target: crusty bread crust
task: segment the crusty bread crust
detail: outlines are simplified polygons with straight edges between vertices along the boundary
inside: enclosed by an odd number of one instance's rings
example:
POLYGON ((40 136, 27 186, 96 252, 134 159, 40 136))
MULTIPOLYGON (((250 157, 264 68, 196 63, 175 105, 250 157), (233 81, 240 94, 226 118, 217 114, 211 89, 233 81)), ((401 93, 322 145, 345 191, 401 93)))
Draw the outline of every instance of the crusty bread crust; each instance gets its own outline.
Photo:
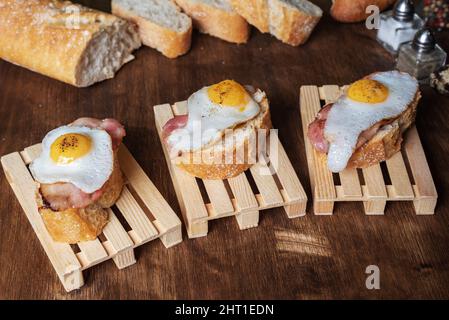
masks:
MULTIPOLYGON (((113 76, 113 72, 103 75, 95 74, 95 70, 87 70, 82 66, 84 54, 93 44, 92 40, 101 34, 112 32, 119 25, 123 24, 130 36, 128 45, 134 50, 140 46, 136 31, 130 24, 110 14, 90 9, 67 2, 46 0, 32 1, 22 1, 0 0, 0 58, 53 78, 75 86, 84 87, 113 76), (68 28, 66 24, 77 23, 70 20, 71 14, 76 7, 80 12, 80 23, 79 28, 68 28)), ((130 52, 121 60, 119 65, 111 68, 115 71, 128 61, 133 60, 130 52)))
POLYGON ((387 160, 400 150, 403 138, 403 134, 415 121, 417 106, 421 96, 420 92, 418 91, 415 96, 413 101, 401 115, 391 123, 381 128, 374 137, 356 150, 348 162, 348 168, 365 168, 383 161, 387 160))
POLYGON ((47 229, 54 241, 72 244, 80 242, 94 240, 102 231, 109 219, 109 215, 107 211, 98 206, 90 206, 83 209, 69 209, 62 211, 54 211, 48 208, 39 208, 39 211, 47 229))
POLYGON ((292 46, 297 46, 305 43, 321 18, 322 12, 317 6, 316 9, 319 14, 315 15, 308 14, 282 1, 278 0, 266 1, 268 0, 231 0, 231 3, 237 13, 244 17, 248 22, 264 33, 270 32, 275 37, 283 42, 292 46))
POLYGON ((176 58, 188 52, 191 46, 192 30, 192 25, 184 32, 179 32, 159 25, 151 21, 141 17, 129 11, 122 7, 117 3, 113 1, 111 6, 113 14, 133 22, 138 25, 139 33, 143 44, 159 51, 165 56, 169 58, 176 58))
POLYGON ((196 177, 203 179, 218 180, 222 180, 234 177, 247 170, 254 164, 251 160, 248 155, 257 154, 257 150, 254 150, 254 143, 250 143, 251 136, 256 133, 256 129, 267 129, 267 135, 272 127, 268 100, 265 94, 260 90, 256 93, 263 94, 263 98, 259 103, 261 110, 260 114, 255 118, 241 126, 234 129, 232 136, 236 141, 232 149, 224 147, 224 138, 212 145, 205 148, 200 151, 184 153, 178 157, 172 160, 180 169, 196 177), (231 159, 233 159, 231 164, 225 163, 214 164, 215 160, 231 159), (218 145, 223 146, 222 151, 217 153, 214 149, 218 145), (200 159, 200 164, 194 161, 200 159), (244 159, 241 159, 240 155, 244 155, 244 159), (244 136, 241 135, 244 129, 244 136))
POLYGON ((234 11, 226 11, 199 1, 189 0, 175 0, 177 4, 181 7, 184 12, 192 18, 194 25, 200 32, 208 34, 229 42, 236 43, 246 43, 250 34, 250 27, 246 20, 234 11))
POLYGON ((267 1, 253 0, 230 0, 231 4, 238 14, 245 18, 249 23, 257 28, 260 32, 265 33, 269 32, 269 18, 268 5, 267 1))
POLYGON ((85 208, 78 209, 72 208, 60 211, 55 211, 45 205, 40 193, 38 192, 36 196, 39 211, 49 233, 54 241, 58 242, 71 243, 71 244, 86 241, 93 240, 100 235, 103 229, 109 220, 109 214, 105 209, 110 207, 115 204, 120 195, 124 185, 124 179, 116 156, 114 162, 114 168, 110 177, 103 187, 103 193, 99 199, 94 203, 85 208))
POLYGON ((333 0, 333 4, 330 12, 333 18, 338 21, 351 23, 352 22, 360 22, 365 20, 371 13, 366 13, 367 6, 372 5, 379 7, 380 11, 384 10, 394 3, 397 0, 333 0))
POLYGON ((306 42, 317 24, 321 18, 321 15, 310 15, 298 10, 293 9, 285 3, 280 1, 273 1, 269 10, 272 12, 270 20, 270 33, 283 42, 292 46, 297 46, 306 42))

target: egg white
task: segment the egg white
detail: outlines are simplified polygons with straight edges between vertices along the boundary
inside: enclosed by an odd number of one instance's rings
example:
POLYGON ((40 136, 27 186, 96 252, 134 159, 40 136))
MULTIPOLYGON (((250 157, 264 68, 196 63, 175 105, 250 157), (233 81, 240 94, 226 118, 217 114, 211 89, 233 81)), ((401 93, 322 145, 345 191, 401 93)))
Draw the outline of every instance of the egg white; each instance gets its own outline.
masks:
POLYGON ((258 103, 253 100, 249 93, 249 100, 244 109, 240 112, 239 107, 225 106, 211 102, 208 96, 208 87, 204 87, 190 96, 187 102, 188 112, 188 121, 184 128, 174 130, 168 139, 168 142, 174 150, 181 151, 193 151, 210 144, 221 138, 226 129, 232 128, 253 118, 260 112, 260 107, 258 103))
POLYGON ((44 184, 51 184, 60 182, 71 183, 86 193, 92 193, 100 189, 109 178, 113 170, 113 156, 112 141, 110 135, 104 130, 85 127, 73 126, 63 126, 50 131, 44 138, 42 144, 42 154, 32 162, 29 167, 34 179, 38 182, 44 184), (50 156, 50 148, 54 141, 59 137, 66 134, 75 134, 75 133, 89 136, 92 142, 90 152, 68 164, 61 165, 53 161, 50 156))
POLYGON ((349 160, 353 153, 357 143, 359 135, 365 130, 382 120, 396 117, 406 110, 407 106, 412 102, 418 89, 418 81, 408 74, 395 71, 376 73, 368 78, 378 81, 388 88, 389 92, 387 99, 380 103, 364 103, 355 101, 349 98, 346 94, 336 101, 330 111, 327 118, 324 131, 325 138, 329 141, 328 162, 329 169, 334 172, 339 172, 345 169, 349 160))

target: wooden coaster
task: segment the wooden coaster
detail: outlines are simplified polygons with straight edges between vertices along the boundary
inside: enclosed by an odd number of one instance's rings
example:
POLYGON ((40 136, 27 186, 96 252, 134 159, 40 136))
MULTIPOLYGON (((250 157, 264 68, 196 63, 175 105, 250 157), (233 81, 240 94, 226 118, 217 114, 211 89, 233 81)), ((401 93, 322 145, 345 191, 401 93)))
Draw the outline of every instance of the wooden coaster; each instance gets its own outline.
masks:
MULTIPOLYGON (((269 138, 274 140, 278 144, 277 165, 273 176, 260 174, 262 168, 268 170, 267 164, 257 163, 250 169, 236 177, 225 180, 201 180, 187 174, 173 165, 169 157, 165 144, 162 142, 163 149, 186 226, 190 238, 206 236, 208 232, 208 221, 229 216, 235 216, 241 230, 256 227, 259 221, 259 211, 276 207, 284 207, 289 219, 305 215, 307 197, 301 184, 281 144, 277 139, 277 134, 269 138), (254 191, 248 179, 253 180, 258 191, 254 191)), ((154 107, 156 126, 161 139, 162 128, 167 121, 177 115, 187 114, 187 104, 184 100, 173 105, 165 104, 154 107)))
POLYGON ((336 174, 327 169, 326 156, 314 150, 307 137, 308 126, 314 119, 321 107, 328 103, 334 102, 340 95, 342 88, 335 85, 326 85, 321 87, 313 86, 301 86, 300 91, 300 108, 307 158, 313 198, 314 214, 328 215, 333 213, 333 209, 335 201, 363 201, 365 213, 375 215, 384 214, 385 207, 387 201, 413 201, 416 213, 421 215, 434 214, 437 201, 437 193, 429 167, 415 126, 408 130, 405 135, 402 150, 385 162, 363 169, 347 169, 340 173, 336 174))
POLYGON ((16 152, 2 157, 1 162, 7 178, 13 190, 63 285, 67 292, 80 288, 84 283, 82 271, 112 258, 119 270, 136 263, 133 249, 149 241, 159 238, 167 248, 182 242, 181 224, 180 220, 124 145, 121 146, 118 153, 119 161, 127 182, 119 199, 113 209, 109 209, 110 221, 103 230, 103 234, 95 240, 72 245, 54 242, 47 231, 38 211, 35 198, 37 184, 33 179, 27 167, 41 152, 41 145, 39 144, 26 148, 23 152, 16 152))

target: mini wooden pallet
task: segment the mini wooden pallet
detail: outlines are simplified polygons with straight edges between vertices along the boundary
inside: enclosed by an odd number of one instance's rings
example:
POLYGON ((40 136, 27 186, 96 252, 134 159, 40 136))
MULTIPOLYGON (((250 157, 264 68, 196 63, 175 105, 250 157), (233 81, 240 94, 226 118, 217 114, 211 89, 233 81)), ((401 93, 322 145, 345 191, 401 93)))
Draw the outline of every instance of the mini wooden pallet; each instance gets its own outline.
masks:
POLYGON ((409 129, 405 137, 402 152, 398 152, 391 158, 383 163, 371 166, 365 169, 347 169, 336 175, 327 169, 326 156, 314 150, 307 137, 307 127, 314 119, 321 107, 328 103, 334 102, 339 96, 344 87, 333 85, 326 85, 321 87, 313 86, 301 86, 300 91, 300 109, 310 178, 313 195, 314 214, 321 215, 332 214, 335 201, 363 201, 365 214, 378 215, 384 214, 385 207, 387 201, 413 201, 416 214, 433 214, 436 206, 437 198, 437 192, 433 180, 420 140, 416 127, 409 129))
MULTIPOLYGON (((165 156, 189 236, 191 238, 206 236, 208 232, 208 221, 234 215, 241 230, 256 227, 259 221, 259 210, 283 206, 289 218, 293 218, 305 215, 307 196, 280 142, 278 142, 278 164, 273 175, 260 175, 261 170, 268 170, 267 164, 257 163, 247 172, 226 180, 201 180, 184 173, 170 161, 169 155, 164 143, 162 143, 165 156), (254 192, 246 174, 251 175, 254 182, 259 192, 254 192), (208 195, 203 198, 201 189, 208 195)), ((161 139, 162 128, 167 121, 177 115, 187 114, 187 105, 185 101, 176 103, 172 106, 168 104, 160 105, 154 107, 156 126, 161 139)), ((277 135, 269 139, 278 139, 277 135)))
POLYGON ((112 259, 118 268, 122 269, 136 263, 133 249, 155 239, 159 238, 167 248, 182 242, 181 224, 180 220, 127 149, 123 144, 118 153, 121 168, 127 180, 127 184, 115 206, 114 211, 108 208, 110 220, 100 237, 92 241, 82 242, 75 245, 54 242, 46 229, 38 211, 35 198, 36 184, 26 166, 41 153, 41 144, 26 148, 23 152, 16 152, 2 157, 1 162, 8 180, 25 213, 67 292, 80 288, 84 283, 82 271, 107 260, 112 259))

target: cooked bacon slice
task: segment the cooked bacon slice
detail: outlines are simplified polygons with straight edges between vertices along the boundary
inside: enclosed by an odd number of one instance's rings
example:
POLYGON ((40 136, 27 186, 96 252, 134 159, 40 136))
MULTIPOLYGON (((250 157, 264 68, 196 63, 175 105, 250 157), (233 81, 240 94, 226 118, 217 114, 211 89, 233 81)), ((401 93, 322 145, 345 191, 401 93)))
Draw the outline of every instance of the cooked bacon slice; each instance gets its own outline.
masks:
POLYGON ((85 193, 72 184, 70 183, 57 183, 53 184, 41 184, 40 188, 40 192, 44 200, 51 208, 51 209, 56 211, 65 210, 69 208, 82 208, 86 207, 95 201, 100 197, 102 193, 101 189, 91 194, 85 193))
MULTIPOLYGON (((69 208, 84 208, 99 199, 103 192, 102 189, 95 191, 94 193, 88 194, 79 189, 71 183, 57 183, 53 184, 40 184, 40 192, 46 204, 54 210, 59 211, 65 210, 69 208)), ((108 132, 112 139, 113 148, 115 150, 119 147, 126 132, 123 126, 116 119, 108 119, 100 120, 93 118, 80 118, 69 125, 74 126, 86 126, 92 128, 99 128, 108 132)))
POLYGON ((188 119, 188 115, 179 115, 181 116, 176 116, 168 121, 163 127, 162 136, 163 141, 167 141, 166 140, 174 130, 185 127, 187 123, 188 119))
POLYGON ((92 128, 98 128, 103 129, 108 132, 111 137, 114 150, 118 148, 121 143, 123 138, 127 134, 124 128, 117 120, 113 119, 109 119, 99 120, 94 118, 90 118, 84 117, 86 118, 80 118, 69 125, 76 126, 86 126, 92 128))

